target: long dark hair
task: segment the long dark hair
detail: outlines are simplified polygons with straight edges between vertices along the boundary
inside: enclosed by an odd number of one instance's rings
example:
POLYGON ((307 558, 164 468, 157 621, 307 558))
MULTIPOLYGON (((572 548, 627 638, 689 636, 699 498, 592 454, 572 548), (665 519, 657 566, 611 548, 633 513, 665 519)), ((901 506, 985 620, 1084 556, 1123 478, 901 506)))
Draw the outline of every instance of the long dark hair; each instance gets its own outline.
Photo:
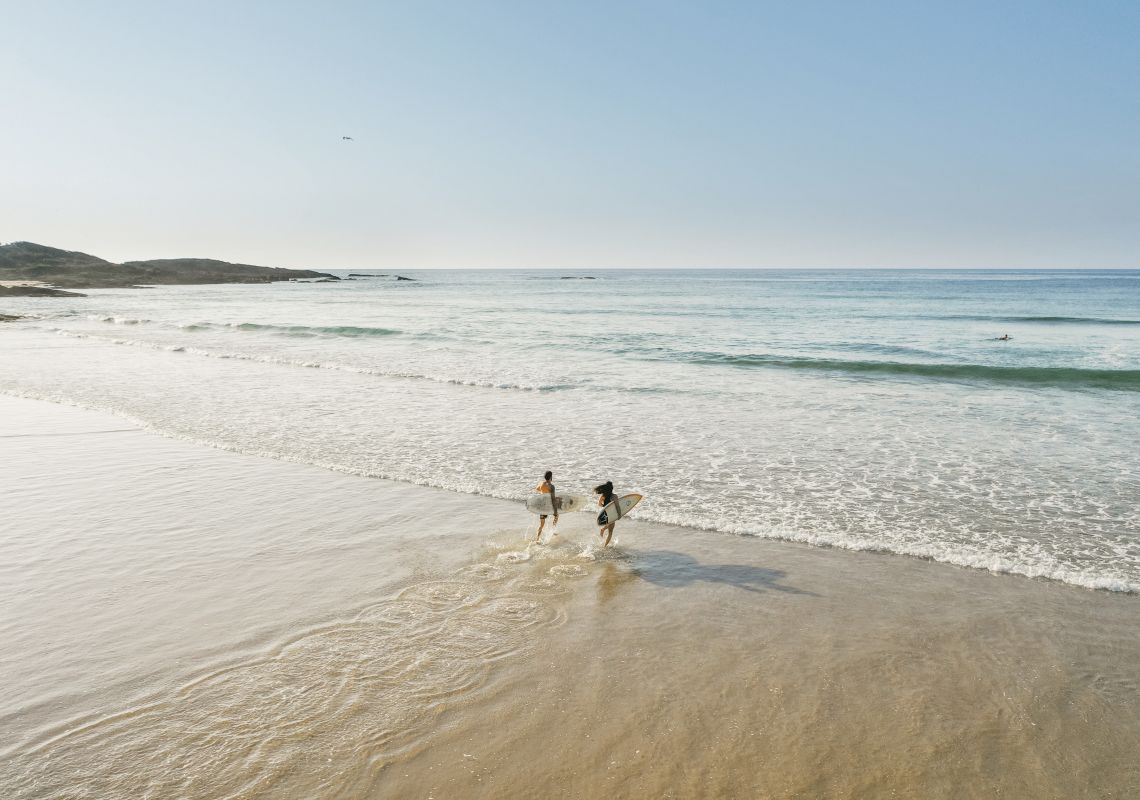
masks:
POLYGON ((613 500, 613 486, 612 481, 609 481, 594 488, 594 493, 602 495, 604 502, 607 504, 613 500))

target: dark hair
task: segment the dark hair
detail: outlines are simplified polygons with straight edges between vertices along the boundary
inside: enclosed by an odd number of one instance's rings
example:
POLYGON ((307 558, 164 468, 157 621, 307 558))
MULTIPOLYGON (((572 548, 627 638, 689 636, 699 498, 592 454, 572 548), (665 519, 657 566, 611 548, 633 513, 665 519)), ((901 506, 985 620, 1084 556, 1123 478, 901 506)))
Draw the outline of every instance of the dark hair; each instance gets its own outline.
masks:
POLYGON ((612 499, 613 493, 613 486, 612 481, 609 481, 594 488, 594 492, 597 494, 601 494, 605 499, 607 503, 612 499))
POLYGON ((552 480, 552 471, 548 470, 544 473, 544 480, 548 481, 552 480))

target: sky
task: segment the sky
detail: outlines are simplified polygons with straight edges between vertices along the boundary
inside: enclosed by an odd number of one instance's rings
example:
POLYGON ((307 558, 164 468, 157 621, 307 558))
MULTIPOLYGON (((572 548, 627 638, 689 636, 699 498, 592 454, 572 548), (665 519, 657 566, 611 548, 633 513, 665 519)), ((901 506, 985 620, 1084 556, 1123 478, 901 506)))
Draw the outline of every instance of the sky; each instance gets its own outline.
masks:
POLYGON ((288 2, 75 2, 0 0, 0 242, 28 240, 119 260, 190 256, 281 266, 330 268, 439 267, 1140 267, 1140 2, 686 2, 288 2))

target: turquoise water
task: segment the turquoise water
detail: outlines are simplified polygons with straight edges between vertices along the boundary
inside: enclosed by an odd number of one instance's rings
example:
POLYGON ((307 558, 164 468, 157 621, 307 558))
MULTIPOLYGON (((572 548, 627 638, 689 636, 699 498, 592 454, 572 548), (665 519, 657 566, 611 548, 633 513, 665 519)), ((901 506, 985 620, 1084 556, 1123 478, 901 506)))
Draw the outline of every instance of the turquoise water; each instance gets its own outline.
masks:
POLYGON ((788 539, 851 549, 873 549, 1106 589, 1140 592, 1140 414, 1140 271, 406 271, 414 282, 379 276, 335 283, 93 290, 86 299, 10 299, 0 311, 37 315, 0 330, 0 391, 114 411, 172 435, 223 447, 467 492, 520 499, 547 467, 564 490, 584 490, 605 479, 648 495, 637 515, 704 531, 788 539))

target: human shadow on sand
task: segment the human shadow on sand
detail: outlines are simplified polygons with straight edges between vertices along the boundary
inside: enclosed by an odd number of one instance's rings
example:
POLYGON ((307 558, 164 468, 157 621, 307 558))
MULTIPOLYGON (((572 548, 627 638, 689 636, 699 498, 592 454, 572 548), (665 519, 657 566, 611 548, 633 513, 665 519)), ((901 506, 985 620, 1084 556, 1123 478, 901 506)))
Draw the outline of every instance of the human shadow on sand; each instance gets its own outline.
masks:
POLYGON ((634 564, 632 572, 642 579, 659 586, 673 588, 688 586, 698 582, 723 583, 751 592, 773 591, 811 596, 818 596, 811 592, 781 583, 786 577, 785 571, 769 569, 742 564, 705 564, 686 554, 667 550, 651 550, 632 553, 634 564))

